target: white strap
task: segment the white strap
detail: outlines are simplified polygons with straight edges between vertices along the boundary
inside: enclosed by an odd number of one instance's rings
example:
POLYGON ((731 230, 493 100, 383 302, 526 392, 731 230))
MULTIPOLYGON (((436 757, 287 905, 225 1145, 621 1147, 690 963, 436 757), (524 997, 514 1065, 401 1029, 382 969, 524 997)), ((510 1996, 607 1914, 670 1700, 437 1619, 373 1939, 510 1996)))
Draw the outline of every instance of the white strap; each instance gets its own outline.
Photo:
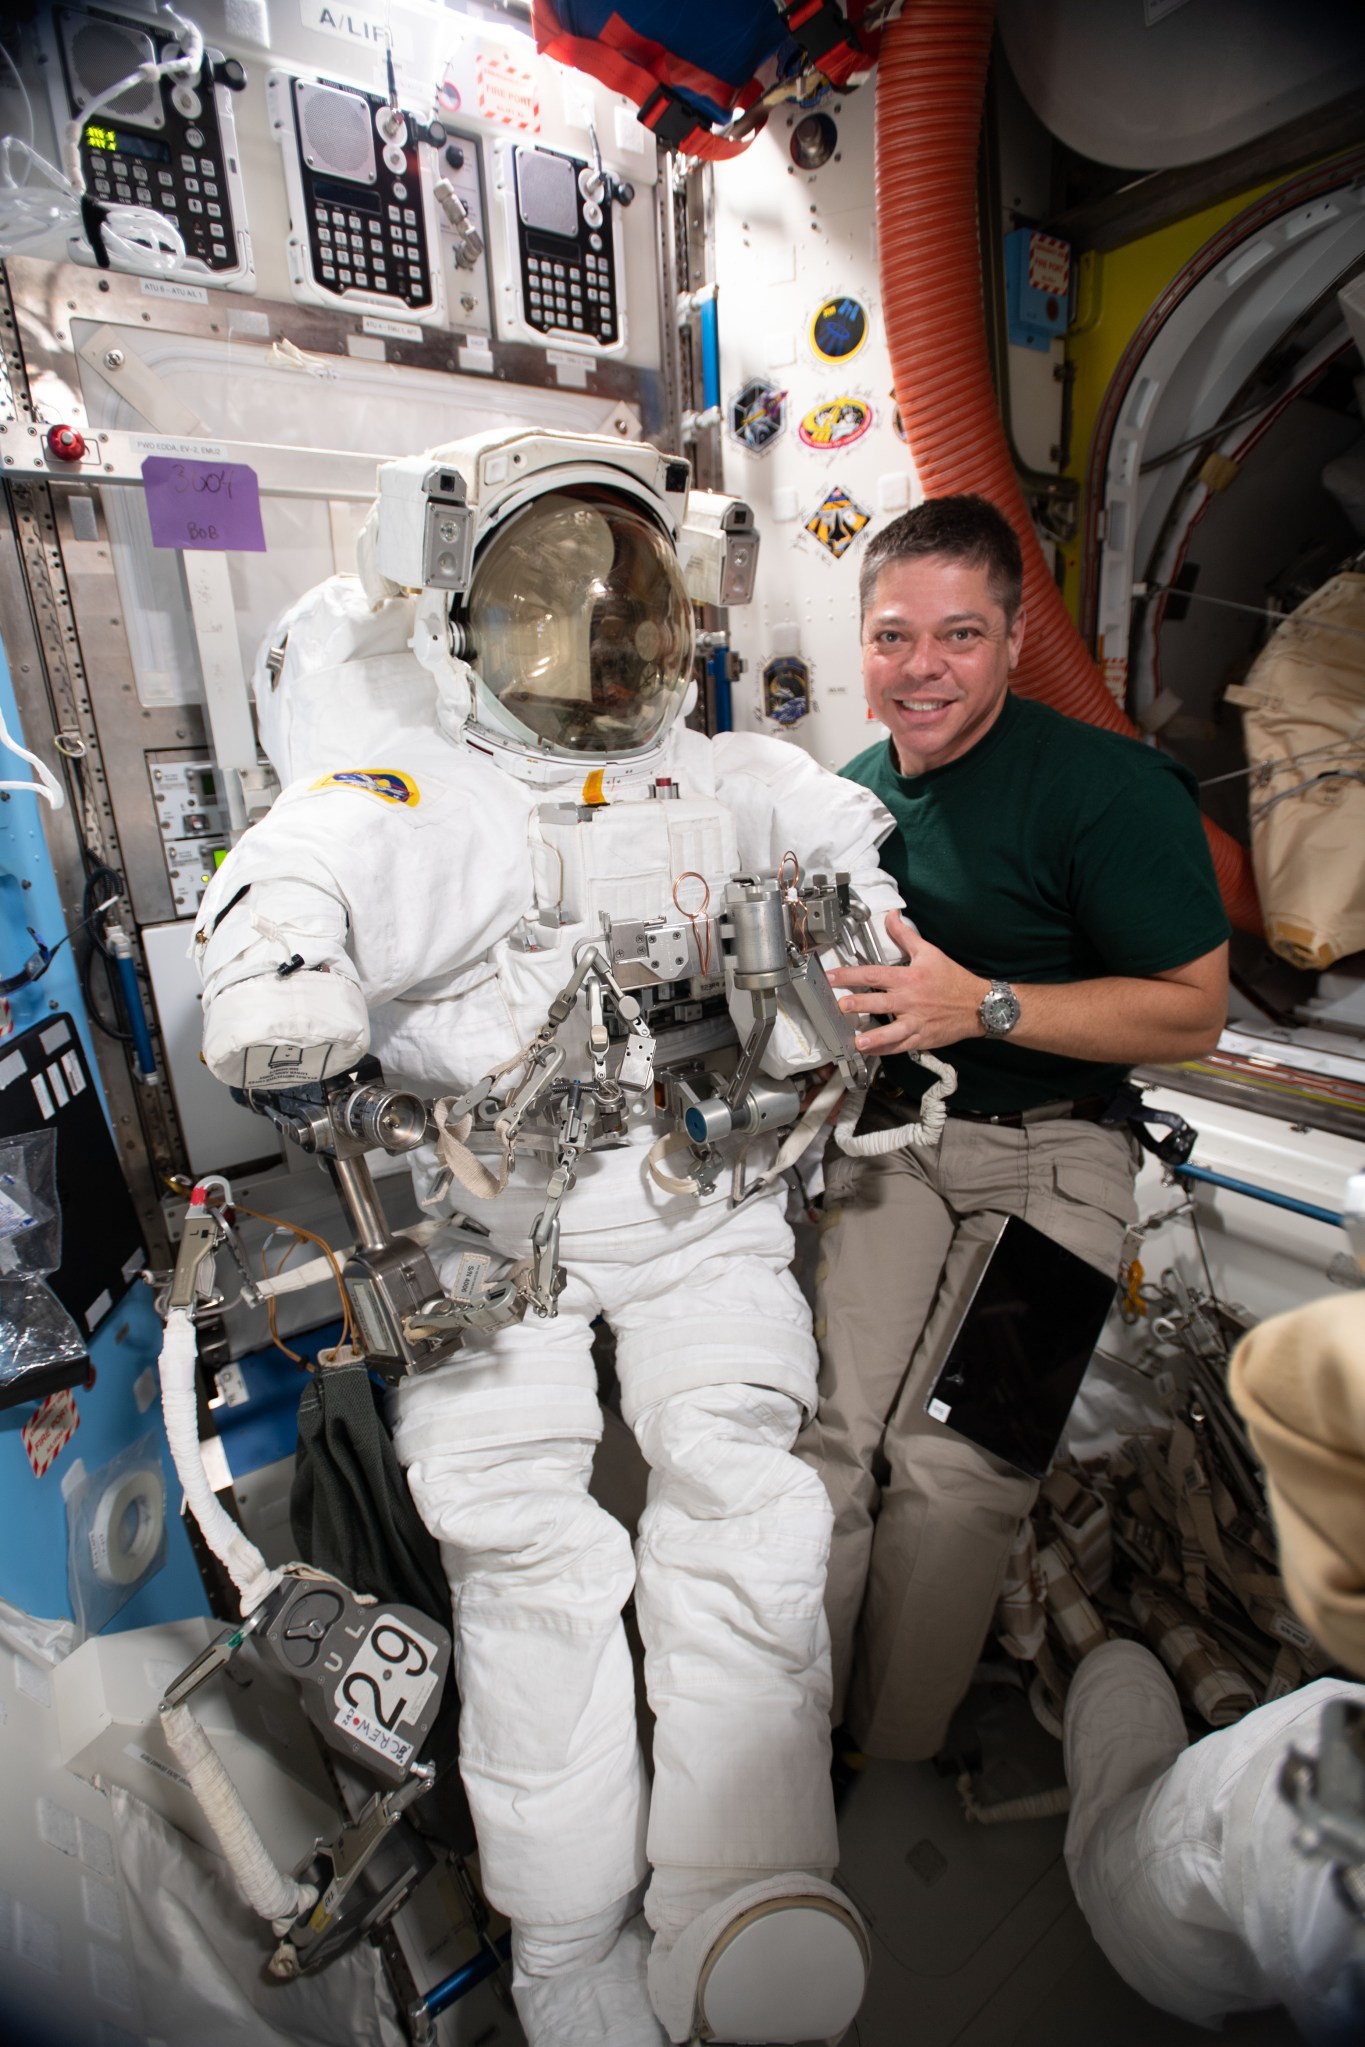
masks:
POLYGON ((690 1196, 699 1199, 701 1190, 694 1179, 677 1177, 665 1171, 661 1164, 662 1158, 669 1152, 688 1142, 684 1134, 674 1129, 662 1134, 650 1148, 646 1161, 649 1173, 657 1185, 670 1194, 690 1196))
POLYGON ((798 1120, 786 1135, 770 1167, 753 1182, 745 1186, 742 1179, 745 1159, 750 1148, 764 1133, 757 1133, 745 1146, 736 1160, 732 1185, 735 1203, 761 1192, 797 1163, 814 1141, 846 1084, 837 1070, 822 1085, 798 1120))
POLYGON ((476 1199, 485 1201, 495 1199, 506 1187, 510 1169, 510 1149, 504 1140, 500 1173, 495 1176, 469 1149, 466 1141, 473 1124, 473 1114, 467 1114, 453 1122, 448 1119, 453 1097, 445 1097, 434 1104, 433 1115, 438 1131, 436 1150, 441 1162, 465 1190, 476 1199))

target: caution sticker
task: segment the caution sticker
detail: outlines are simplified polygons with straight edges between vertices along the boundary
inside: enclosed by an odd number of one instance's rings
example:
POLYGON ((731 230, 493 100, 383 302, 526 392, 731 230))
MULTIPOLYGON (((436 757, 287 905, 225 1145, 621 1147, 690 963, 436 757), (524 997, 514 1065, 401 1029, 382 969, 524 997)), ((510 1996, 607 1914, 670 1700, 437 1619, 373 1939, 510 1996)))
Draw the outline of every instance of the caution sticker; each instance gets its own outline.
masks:
POLYGON ((785 430, 787 392, 762 379, 752 379, 731 399, 728 411, 729 430, 733 438, 751 453, 760 454, 767 452, 785 430))
POLYGON ((847 394, 842 394, 816 406, 804 415, 798 426, 798 437, 804 446, 820 452, 846 448, 862 438, 873 424, 873 408, 867 401, 847 394))
POLYGON ((72 1390, 65 1388, 48 1395, 23 1425, 21 1437, 35 1477, 41 1478, 77 1430, 80 1420, 72 1390))
POLYGON ((835 486, 830 489, 812 514, 805 521, 804 530, 836 560, 842 557, 870 521, 871 513, 859 506, 842 487, 835 486))
POLYGON ((415 809, 420 802, 420 793, 414 779, 398 770, 343 770, 321 777, 311 785, 311 791, 315 792, 334 787, 355 788, 391 803, 415 809))
POLYGON ((541 123, 541 112, 535 78, 527 67, 496 49, 480 51, 477 61, 477 110, 480 118, 497 122, 518 132, 538 134, 541 123))
POLYGON ((809 345, 818 360, 829 365, 846 363, 860 351, 867 339, 870 328, 870 315, 861 300, 852 295, 840 295, 826 300, 812 314, 808 330, 809 345))

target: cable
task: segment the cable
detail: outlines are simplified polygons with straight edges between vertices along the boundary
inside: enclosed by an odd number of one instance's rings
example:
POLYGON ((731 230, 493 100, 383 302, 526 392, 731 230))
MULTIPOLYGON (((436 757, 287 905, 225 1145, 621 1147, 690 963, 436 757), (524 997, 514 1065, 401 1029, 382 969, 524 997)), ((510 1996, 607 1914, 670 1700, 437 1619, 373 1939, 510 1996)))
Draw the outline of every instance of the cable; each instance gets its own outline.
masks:
MULTIPOLYGON (((299 1239, 316 1245, 326 1257, 331 1266, 341 1305, 342 1342, 353 1343, 355 1334, 349 1302, 342 1279, 341 1270, 333 1249, 322 1237, 304 1227, 246 1206, 235 1199, 232 1204, 235 1212, 269 1224, 276 1230, 289 1232, 299 1239)), ((274 1302, 270 1301, 267 1310, 272 1332, 272 1339, 281 1350, 286 1349, 274 1332, 274 1302)), ((285 1354, 295 1358, 295 1362, 307 1362, 286 1350, 285 1354)))
POLYGON ((6 996, 38 981, 45 975, 60 949, 68 940, 68 934, 64 934, 54 946, 48 947, 40 938, 33 926, 27 926, 28 934, 34 941, 36 949, 19 972, 0 980, 0 996, 6 996))
POLYGON ((26 140, 30 148, 34 144, 36 132, 32 104, 21 72, 6 48, 0 42, 0 55, 12 74, 23 105, 28 132, 26 140))
POLYGON ((55 777, 45 763, 13 738, 0 715, 0 743, 11 752, 34 767, 38 777, 37 781, 14 781, 0 780, 0 791, 30 792, 42 798, 53 811, 65 805, 65 795, 55 777))
POLYGON ((134 1043, 133 1029, 122 1027, 129 1023, 120 989, 115 958, 105 938, 100 918, 124 898, 123 876, 97 857, 82 839, 82 850, 87 866, 87 875, 83 894, 81 926, 89 941, 89 948, 81 965, 82 988, 93 1024, 106 1036, 120 1043, 134 1043), (109 1023, 94 996, 93 970, 96 956, 104 961, 107 988, 115 1022, 109 1023))
MULTIPOLYGON (((300 1354, 290 1349, 280 1337, 276 1317, 276 1303, 274 1297, 267 1297, 266 1303, 268 1327, 273 1345, 297 1366, 306 1366, 307 1360, 300 1354)), ((278 1232, 272 1230, 267 1236, 261 1251, 262 1278, 278 1277, 297 1245, 297 1240, 287 1245, 273 1275, 268 1268, 268 1251, 271 1240, 278 1232)))
POLYGON ((703 976, 709 975, 711 954, 711 928, 708 914, 711 900, 711 891, 705 876, 695 870, 682 870, 674 881, 672 889, 672 899, 675 907, 690 925, 697 948, 700 967, 703 976), (680 883, 688 878, 700 882, 704 893, 697 910, 689 910, 679 901, 678 890, 680 883))

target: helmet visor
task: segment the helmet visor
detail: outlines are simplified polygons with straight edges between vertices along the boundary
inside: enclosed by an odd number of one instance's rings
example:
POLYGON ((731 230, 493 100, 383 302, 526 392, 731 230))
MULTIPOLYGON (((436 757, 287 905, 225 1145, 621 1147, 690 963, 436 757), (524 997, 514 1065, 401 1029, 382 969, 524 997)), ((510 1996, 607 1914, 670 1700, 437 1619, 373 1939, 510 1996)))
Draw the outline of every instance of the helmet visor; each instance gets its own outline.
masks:
POLYGON ((545 494, 521 509, 483 546, 466 601, 477 675, 483 689, 530 740, 569 754, 638 751, 656 740, 673 720, 689 683, 693 649, 692 613, 675 552, 667 537, 643 509, 609 489, 588 485, 545 494))

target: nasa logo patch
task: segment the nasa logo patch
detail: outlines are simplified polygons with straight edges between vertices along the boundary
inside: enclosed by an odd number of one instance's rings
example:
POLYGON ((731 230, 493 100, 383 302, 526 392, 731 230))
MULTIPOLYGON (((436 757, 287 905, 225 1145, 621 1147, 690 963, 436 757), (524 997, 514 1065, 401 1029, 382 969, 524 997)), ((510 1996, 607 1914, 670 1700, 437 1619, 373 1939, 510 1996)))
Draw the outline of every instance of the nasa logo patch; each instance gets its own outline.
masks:
POLYGON ((744 385, 729 405, 729 426, 732 437, 750 452, 757 454, 765 453, 785 430, 787 393, 763 379, 754 379, 744 385))
POLYGON ((826 494, 820 504, 805 522, 804 530, 836 560, 841 558, 869 522, 871 514, 860 506, 841 487, 833 486, 826 494))
POLYGON ((354 788, 375 796, 385 802, 415 809, 420 802, 420 793, 413 778, 399 771, 381 770, 346 770, 323 776, 311 785, 311 793, 334 787, 354 788))
POLYGON ((824 301, 811 317, 808 332, 809 345, 819 361, 829 364, 845 363, 860 351, 868 336, 870 325, 867 309, 857 297, 840 295, 824 301))
POLYGON ((866 400, 842 394, 816 406, 804 415, 798 426, 798 438, 804 446, 820 452, 848 447, 863 437, 873 424, 873 409, 866 400))

